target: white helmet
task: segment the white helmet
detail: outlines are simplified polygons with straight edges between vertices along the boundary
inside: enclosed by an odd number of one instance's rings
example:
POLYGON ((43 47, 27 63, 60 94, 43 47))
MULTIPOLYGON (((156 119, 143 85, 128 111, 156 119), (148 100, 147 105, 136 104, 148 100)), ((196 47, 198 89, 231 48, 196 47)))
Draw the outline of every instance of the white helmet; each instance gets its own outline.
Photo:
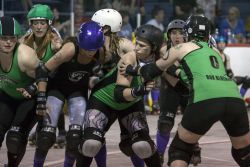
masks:
POLYGON ((106 25, 111 27, 111 32, 117 32, 121 30, 122 22, 122 17, 119 12, 113 9, 101 9, 97 11, 96 11, 92 17, 91 20, 96 22, 102 27, 106 25))

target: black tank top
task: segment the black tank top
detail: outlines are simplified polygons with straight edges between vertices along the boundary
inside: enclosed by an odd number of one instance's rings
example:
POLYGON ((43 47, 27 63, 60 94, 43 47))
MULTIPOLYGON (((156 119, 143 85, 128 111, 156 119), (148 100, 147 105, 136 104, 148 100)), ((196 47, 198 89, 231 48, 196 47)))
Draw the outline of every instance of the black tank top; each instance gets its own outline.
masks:
POLYGON ((77 62, 77 58, 79 51, 79 46, 78 46, 76 37, 71 37, 67 39, 66 38, 66 42, 73 42, 75 46, 75 51, 76 51, 74 56, 70 61, 66 62, 59 66, 52 79, 50 80, 48 88, 51 90, 52 89, 56 89, 58 90, 66 96, 70 95, 74 92, 82 92, 85 97, 87 97, 89 80, 89 77, 93 76, 93 68, 98 64, 97 60, 99 56, 99 52, 96 53, 92 61, 87 64, 81 64, 77 62))

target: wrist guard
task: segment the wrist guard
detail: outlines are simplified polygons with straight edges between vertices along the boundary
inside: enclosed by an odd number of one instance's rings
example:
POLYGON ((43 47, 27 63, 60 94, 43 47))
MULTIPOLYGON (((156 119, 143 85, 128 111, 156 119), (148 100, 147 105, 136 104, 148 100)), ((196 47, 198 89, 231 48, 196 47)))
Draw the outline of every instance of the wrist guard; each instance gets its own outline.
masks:
POLYGON ((175 77, 178 78, 178 74, 177 76, 176 72, 178 69, 178 67, 177 66, 173 64, 174 65, 172 65, 168 68, 166 72, 170 75, 175 77))
POLYGON ((134 76, 137 76, 138 75, 138 71, 140 68, 140 66, 136 66, 128 65, 126 69, 126 74, 134 76))
POLYGON ((149 93, 146 89, 146 86, 144 85, 140 85, 140 86, 132 88, 131 91, 131 93, 132 97, 136 98, 140 96, 143 96, 149 93))
POLYGON ((29 85, 24 88, 33 98, 34 94, 35 96, 37 91, 37 87, 36 83, 32 83, 34 84, 29 85))
POLYGON ((47 100, 46 96, 46 92, 39 91, 37 94, 37 110, 46 110, 46 102, 47 100))

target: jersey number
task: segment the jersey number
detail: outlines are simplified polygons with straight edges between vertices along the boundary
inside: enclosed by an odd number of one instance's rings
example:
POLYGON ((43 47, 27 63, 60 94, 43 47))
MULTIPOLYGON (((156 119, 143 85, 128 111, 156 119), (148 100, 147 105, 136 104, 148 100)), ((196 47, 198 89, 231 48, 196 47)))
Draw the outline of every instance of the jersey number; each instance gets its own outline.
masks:
POLYGON ((217 69, 219 68, 219 63, 216 57, 214 56, 209 56, 210 60, 210 62, 212 66, 213 67, 217 69))

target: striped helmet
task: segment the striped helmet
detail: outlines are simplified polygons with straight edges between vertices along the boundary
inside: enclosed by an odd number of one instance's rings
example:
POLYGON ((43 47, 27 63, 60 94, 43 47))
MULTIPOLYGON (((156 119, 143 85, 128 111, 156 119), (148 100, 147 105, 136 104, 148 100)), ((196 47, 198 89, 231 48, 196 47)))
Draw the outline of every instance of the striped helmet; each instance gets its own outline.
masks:
POLYGON ((0 18, 1 19, 0 22, 0 36, 17 36, 21 35, 21 27, 19 23, 12 17, 6 16, 4 16, 0 18))

